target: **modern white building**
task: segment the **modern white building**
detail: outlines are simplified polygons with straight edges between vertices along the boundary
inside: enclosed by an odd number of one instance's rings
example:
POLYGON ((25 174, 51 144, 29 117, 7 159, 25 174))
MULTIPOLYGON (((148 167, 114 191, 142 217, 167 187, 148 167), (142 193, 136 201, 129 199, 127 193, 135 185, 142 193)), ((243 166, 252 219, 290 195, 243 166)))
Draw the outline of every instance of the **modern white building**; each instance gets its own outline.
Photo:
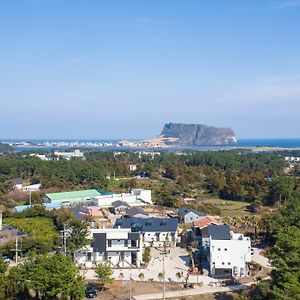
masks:
POLYGON ((170 247, 175 247, 176 245, 178 235, 177 234, 177 229, 178 223, 177 219, 169 218, 120 218, 116 220, 115 227, 125 228, 130 229, 134 232, 140 232, 142 237, 142 242, 144 246, 157 247, 169 246, 170 247))
POLYGON ((249 275, 249 269, 248 265, 251 261, 251 242, 249 237, 246 237, 242 234, 235 233, 231 231, 228 225, 214 225, 212 224, 202 229, 202 245, 204 249, 207 249, 207 261, 209 265, 210 275, 214 277, 245 277, 249 275))
POLYGON ((54 155, 58 157, 62 157, 63 159, 70 160, 72 158, 79 158, 83 159, 84 157, 84 153, 82 152, 78 149, 75 150, 70 152, 68 152, 54 151, 54 155))
POLYGON ((130 206, 145 206, 150 205, 152 204, 151 195, 151 190, 137 189, 133 189, 130 193, 126 193, 116 194, 114 193, 96 196, 95 197, 91 197, 91 201, 94 205, 99 207, 100 208, 106 208, 113 207, 113 203, 117 201, 120 201, 125 202, 130 206))
POLYGON ((21 191, 24 192, 36 192, 40 190, 41 186, 41 185, 39 182, 38 184, 34 184, 26 186, 22 186, 21 191))
POLYGON ((75 259, 78 264, 84 265, 89 268, 93 267, 97 263, 109 263, 114 267, 126 267, 135 266, 139 267, 142 263, 143 245, 141 241, 141 234, 138 232, 132 232, 130 228, 105 228, 101 229, 90 229, 90 237, 92 244, 79 251, 75 255, 75 259))

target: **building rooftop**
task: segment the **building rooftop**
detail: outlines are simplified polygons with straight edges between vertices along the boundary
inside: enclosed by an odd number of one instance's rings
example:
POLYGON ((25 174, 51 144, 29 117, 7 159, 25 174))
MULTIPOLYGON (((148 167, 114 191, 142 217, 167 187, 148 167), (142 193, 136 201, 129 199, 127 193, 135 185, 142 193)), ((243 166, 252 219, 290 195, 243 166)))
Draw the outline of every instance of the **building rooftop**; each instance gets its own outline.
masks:
POLYGON ((197 228, 201 229, 209 225, 209 224, 213 224, 217 225, 220 223, 213 218, 214 217, 208 216, 204 216, 206 217, 199 219, 201 220, 197 220, 193 222, 193 227, 199 227, 197 228))
POLYGON ((134 232, 135 231, 152 232, 175 232, 177 229, 178 224, 178 220, 174 218, 118 218, 114 226, 116 228, 120 226, 120 228, 132 228, 134 232))
POLYGON ((139 214, 148 215, 143 209, 135 207, 133 207, 129 208, 126 212, 126 215, 130 217, 135 216, 133 215, 139 214))
POLYGON ((127 202, 119 200, 112 202, 112 206, 116 208, 116 207, 123 206, 130 207, 130 206, 127 202))
POLYGON ((192 212, 198 215, 199 216, 205 216, 205 214, 195 209, 191 209, 186 207, 182 207, 178 209, 178 215, 180 216, 184 216, 190 212, 192 212))
POLYGON ((217 225, 211 224, 201 230, 202 236, 203 237, 211 237, 211 239, 216 240, 230 240, 231 238, 230 229, 229 225, 217 225))
POLYGON ((102 195, 98 190, 94 189, 90 189, 88 190, 75 191, 67 192, 63 192, 46 194, 45 196, 51 200, 56 200, 67 199, 85 197, 89 197, 100 196, 102 195))

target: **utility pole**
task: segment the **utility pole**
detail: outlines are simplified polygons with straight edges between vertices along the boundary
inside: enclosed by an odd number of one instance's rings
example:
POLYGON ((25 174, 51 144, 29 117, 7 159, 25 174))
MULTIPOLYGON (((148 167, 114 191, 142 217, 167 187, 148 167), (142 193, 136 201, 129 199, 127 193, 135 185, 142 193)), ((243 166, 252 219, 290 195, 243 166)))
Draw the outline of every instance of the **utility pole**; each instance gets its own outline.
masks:
POLYGON ((18 251, 19 253, 18 244, 18 236, 16 233, 15 251, 15 262, 17 265, 18 261, 18 251))
POLYGON ((133 299, 132 298, 132 287, 131 283, 132 279, 131 276, 132 278, 132 267, 130 263, 130 271, 129 286, 129 300, 133 299))
POLYGON ((64 224, 64 232, 63 230, 64 236, 64 253, 66 257, 67 251, 67 246, 66 231, 66 224, 64 224))
POLYGON ((30 189, 29 194, 29 204, 31 207, 32 201, 32 192, 30 189))

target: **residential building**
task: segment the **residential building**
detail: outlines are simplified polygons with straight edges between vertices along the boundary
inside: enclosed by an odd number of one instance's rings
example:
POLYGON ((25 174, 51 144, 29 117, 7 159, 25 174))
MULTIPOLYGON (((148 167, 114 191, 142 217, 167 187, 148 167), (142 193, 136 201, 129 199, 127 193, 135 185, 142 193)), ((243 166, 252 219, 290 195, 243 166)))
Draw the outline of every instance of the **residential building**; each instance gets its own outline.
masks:
POLYGON ((135 266, 139 267, 142 263, 143 245, 141 241, 141 233, 137 232, 132 232, 130 228, 104 228, 102 229, 90 229, 89 238, 92 240, 92 244, 79 251, 75 255, 75 259, 78 264, 84 265, 87 267, 91 267, 96 263, 109 263, 114 267, 126 267, 135 266))
POLYGON ((39 183, 35 184, 34 184, 26 186, 22 186, 21 191, 24 192, 38 192, 40 190, 41 186, 41 184, 39 183))
POLYGON ((12 187, 15 189, 21 190, 23 186, 23 179, 20 177, 16 178, 13 178, 11 181, 12 187))
POLYGON ((140 232, 142 235, 142 241, 145 246, 162 247, 165 245, 172 247, 176 247, 177 237, 177 231, 178 221, 177 219, 163 218, 118 218, 114 226, 116 229, 117 227, 130 229, 134 232, 140 232))
POLYGON ((130 207, 132 208, 128 208, 125 213, 125 217, 130 218, 147 218, 149 217, 147 213, 141 208, 135 207, 130 207))
POLYGON ((117 200, 117 201, 112 202, 112 209, 115 214, 125 214, 126 212, 130 207, 128 203, 124 201, 117 200))
POLYGON ((211 276, 220 278, 227 277, 244 277, 249 275, 249 268, 248 266, 251 261, 251 242, 249 237, 245 237, 243 234, 233 233, 228 225, 215 225, 211 224, 201 229, 202 239, 202 249, 199 250, 202 254, 206 253, 207 263, 211 276))
POLYGON ((190 209, 186 207, 182 207, 178 209, 178 218, 179 222, 184 223, 191 223, 195 221, 203 218, 206 216, 205 214, 194 209, 190 209))

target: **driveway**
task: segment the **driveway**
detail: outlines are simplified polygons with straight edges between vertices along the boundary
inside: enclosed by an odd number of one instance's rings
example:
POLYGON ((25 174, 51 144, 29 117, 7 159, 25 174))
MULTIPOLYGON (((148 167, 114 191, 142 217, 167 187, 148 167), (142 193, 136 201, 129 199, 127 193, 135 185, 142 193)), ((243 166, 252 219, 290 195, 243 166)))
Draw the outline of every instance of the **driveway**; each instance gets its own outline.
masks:
POLYGON ((254 250, 254 254, 251 256, 251 260, 256 263, 264 267, 268 268, 272 268, 271 264, 268 258, 260 254, 263 249, 253 247, 255 248, 251 248, 254 250))
MULTIPOLYGON (((191 283, 196 283, 203 282, 203 285, 206 286, 211 282, 216 282, 217 280, 207 276, 199 275, 192 275, 188 276, 189 260, 186 250, 178 247, 172 248, 170 253, 165 256, 165 279, 167 283, 170 280, 176 282, 185 282, 186 280, 191 283), (178 277, 177 273, 181 273, 181 277, 178 277)), ((155 249, 151 249, 151 254, 152 258, 150 262, 146 268, 134 269, 113 269, 114 272, 113 277, 117 280, 129 280, 131 273, 131 278, 136 281, 150 281, 148 280, 159 281, 158 273, 163 272, 163 258, 159 251, 155 249), (142 272, 144 276, 141 280, 139 276, 142 272)), ((89 270, 85 274, 86 279, 95 279, 93 270, 89 270)))

